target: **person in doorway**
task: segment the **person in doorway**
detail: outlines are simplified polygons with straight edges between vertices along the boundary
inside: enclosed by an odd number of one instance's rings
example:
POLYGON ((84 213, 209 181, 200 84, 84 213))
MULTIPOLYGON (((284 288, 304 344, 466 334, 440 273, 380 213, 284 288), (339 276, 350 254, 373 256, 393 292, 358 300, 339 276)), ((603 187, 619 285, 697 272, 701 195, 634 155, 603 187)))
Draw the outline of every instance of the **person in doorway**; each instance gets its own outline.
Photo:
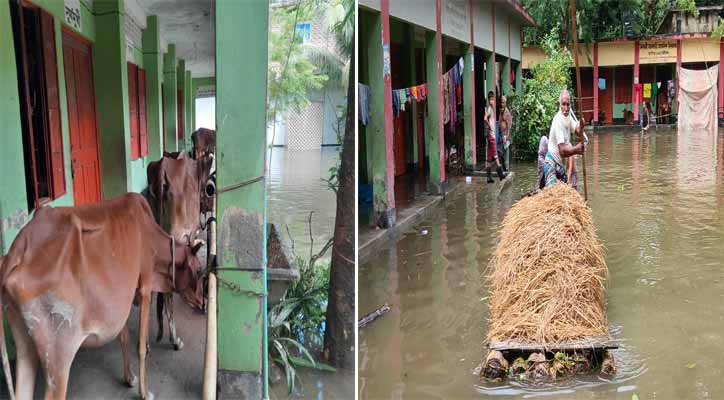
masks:
POLYGON ((501 182, 505 177, 502 170, 499 158, 498 158, 496 142, 497 130, 496 118, 495 97, 493 91, 488 92, 488 105, 485 112, 484 121, 487 127, 487 153, 486 162, 487 182, 492 183, 494 182, 491 171, 492 165, 495 161, 497 174, 501 182))
POLYGON ((510 169, 510 153, 509 149, 512 142, 511 140, 512 124, 512 115, 507 107, 507 101, 506 96, 501 96, 501 103, 500 122, 505 121, 505 128, 501 127, 500 131, 502 146, 498 147, 499 151, 502 149, 502 155, 503 153, 502 161, 503 171, 506 172, 510 169))
POLYGON ((560 181, 568 184, 568 178, 566 165, 569 165, 567 161, 569 157, 579 154, 583 154, 584 150, 584 143, 580 142, 574 146, 570 142, 572 132, 581 133, 585 122, 583 118, 577 122, 573 119, 570 113, 570 94, 567 89, 563 89, 559 97, 559 110, 554 117, 551 126, 549 133, 547 151, 544 165, 545 183, 546 187, 560 181))
POLYGON ((644 102, 644 110, 643 110, 641 126, 642 130, 641 133, 643 134, 647 132, 650 126, 651 118, 651 107, 649 102, 644 102))

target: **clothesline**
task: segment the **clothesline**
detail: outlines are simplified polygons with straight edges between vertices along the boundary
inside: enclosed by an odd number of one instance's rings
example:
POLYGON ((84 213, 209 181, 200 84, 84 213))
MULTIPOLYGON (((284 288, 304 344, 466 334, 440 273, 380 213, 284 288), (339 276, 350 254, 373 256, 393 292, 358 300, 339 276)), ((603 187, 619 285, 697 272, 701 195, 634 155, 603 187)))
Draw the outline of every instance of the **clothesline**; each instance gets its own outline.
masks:
MULTIPOLYGON (((464 66, 463 58, 461 57, 456 64, 443 74, 443 97, 445 113, 445 124, 452 119, 455 123, 457 116, 457 109, 456 105, 461 103, 462 99, 460 83, 461 83, 464 66)), ((410 87, 392 90, 393 116, 395 117, 399 116, 400 111, 405 111, 406 105, 413 101, 420 102, 426 99, 428 94, 428 87, 427 82, 410 87)), ((372 94, 371 88, 367 85, 358 82, 358 99, 359 117, 360 121, 365 127, 369 122, 370 114, 369 105, 372 94)), ((454 130, 454 124, 451 125, 454 130)))

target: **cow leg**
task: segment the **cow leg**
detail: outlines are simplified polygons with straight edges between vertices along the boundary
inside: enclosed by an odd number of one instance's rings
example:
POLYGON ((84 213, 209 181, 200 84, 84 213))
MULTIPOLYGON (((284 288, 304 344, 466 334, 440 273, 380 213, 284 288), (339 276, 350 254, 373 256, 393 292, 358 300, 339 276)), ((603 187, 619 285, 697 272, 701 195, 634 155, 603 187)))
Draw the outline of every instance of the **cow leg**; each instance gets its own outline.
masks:
POLYGON ((16 379, 15 392, 17 400, 31 400, 33 397, 38 365, 39 364, 38 355, 33 339, 29 336, 26 326, 15 310, 13 306, 8 306, 6 315, 13 335, 16 348, 16 379))
POLYGON ((156 315, 157 319, 158 331, 157 335, 156 342, 160 342, 162 340, 164 331, 163 315, 164 309, 164 293, 156 293, 156 300, 157 298, 156 307, 156 315))
POLYGON ((134 387, 137 382, 137 378, 132 372, 130 365, 130 357, 128 349, 129 333, 128 327, 129 326, 125 325, 119 335, 120 343, 122 352, 123 364, 124 382, 130 387, 134 387))
POLYGON ((65 335, 61 334, 43 339, 42 335, 34 336, 39 358, 44 370, 46 383, 45 398, 47 400, 53 399, 57 400, 66 398, 67 387, 71 365, 78 350, 85 337, 65 335))
POLYGON ((141 297, 139 319, 139 345, 138 349, 139 355, 139 371, 140 381, 139 390, 142 400, 149 400, 153 399, 153 394, 147 390, 147 385, 145 365, 147 351, 148 325, 149 313, 151 297, 151 291, 144 292, 146 293, 141 293, 141 297))
POLYGON ((184 345, 181 339, 177 336, 176 331, 174 318, 173 313, 174 306, 173 301, 173 292, 169 293, 164 293, 163 295, 165 303, 165 307, 164 311, 166 314, 169 326, 170 340, 174 347, 174 350, 178 351, 182 349, 184 345))

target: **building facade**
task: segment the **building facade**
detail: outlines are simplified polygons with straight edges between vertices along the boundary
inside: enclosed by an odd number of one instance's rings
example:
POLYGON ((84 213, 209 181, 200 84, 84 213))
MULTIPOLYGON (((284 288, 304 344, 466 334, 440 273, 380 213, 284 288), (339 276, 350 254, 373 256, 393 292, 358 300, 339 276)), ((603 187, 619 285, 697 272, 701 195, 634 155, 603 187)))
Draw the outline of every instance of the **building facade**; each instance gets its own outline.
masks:
POLYGON ((394 226, 396 218, 395 195, 395 179, 413 171, 427 176, 432 193, 443 194, 446 186, 445 161, 453 146, 464 158, 464 163, 472 168, 484 160, 483 116, 488 91, 493 91, 498 96, 521 90, 522 26, 534 26, 534 22, 518 1, 442 0, 359 0, 358 81, 361 94, 359 112, 363 119, 358 123, 359 173, 360 187, 371 188, 372 207, 369 224, 383 227, 394 226), (452 104, 446 98, 445 83, 454 91, 450 78, 459 83, 459 92, 452 104), (414 101, 399 101, 409 99, 408 91, 413 95, 414 101), (449 111, 451 104, 456 111, 449 111))

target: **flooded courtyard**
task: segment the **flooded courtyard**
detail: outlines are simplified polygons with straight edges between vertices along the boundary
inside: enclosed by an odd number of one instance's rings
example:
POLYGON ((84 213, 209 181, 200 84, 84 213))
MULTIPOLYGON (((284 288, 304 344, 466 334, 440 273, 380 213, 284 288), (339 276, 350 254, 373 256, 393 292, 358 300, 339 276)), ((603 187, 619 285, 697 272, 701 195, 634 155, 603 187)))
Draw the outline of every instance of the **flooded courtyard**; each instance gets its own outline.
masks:
POLYGON ((589 200, 599 238, 604 243, 610 276, 608 294, 608 317, 611 334, 619 341, 620 348, 613 351, 619 371, 612 380, 593 374, 535 387, 513 382, 501 385, 480 385, 476 369, 486 353, 483 344, 486 328, 488 290, 485 281, 486 268, 495 244, 500 222, 511 205, 535 186, 536 169, 533 163, 520 163, 512 167, 516 174, 512 187, 496 198, 486 188, 484 178, 474 178, 472 184, 458 183, 458 188, 435 213, 359 267, 359 315, 364 315, 388 301, 393 310, 359 332, 359 396, 364 399, 476 398, 498 395, 521 398, 540 396, 575 399, 610 398, 631 399, 634 392, 641 398, 676 399, 686 398, 703 399, 724 397, 721 356, 724 350, 724 220, 722 184, 724 177, 724 132, 682 132, 661 129, 642 136, 638 133, 593 133, 586 154, 589 200))

